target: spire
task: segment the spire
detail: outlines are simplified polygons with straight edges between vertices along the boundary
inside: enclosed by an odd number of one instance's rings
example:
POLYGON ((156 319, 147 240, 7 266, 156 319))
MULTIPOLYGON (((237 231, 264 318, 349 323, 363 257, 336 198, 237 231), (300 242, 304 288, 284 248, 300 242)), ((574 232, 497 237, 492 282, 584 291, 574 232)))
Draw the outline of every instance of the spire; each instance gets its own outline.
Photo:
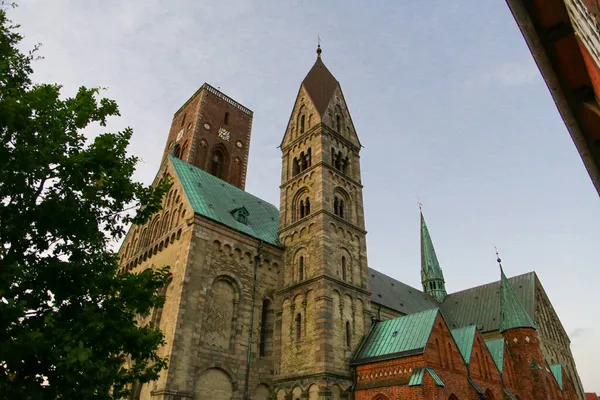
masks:
POLYGON ((535 329, 535 324, 521 303, 508 279, 504 273, 501 263, 501 260, 496 249, 497 261, 500 267, 501 277, 501 298, 500 333, 515 328, 531 328, 535 329))
POLYGON ((321 117, 323 116, 339 83, 327 68, 323 62, 321 56, 322 50, 319 42, 317 49, 317 60, 303 81, 302 84, 310 97, 314 105, 321 117))
POLYGON ((420 209, 421 227, 421 269, 423 290, 436 299, 439 303, 443 302, 447 295, 445 288, 445 283, 442 271, 438 261, 432 241, 422 212, 422 206, 419 202, 420 209))

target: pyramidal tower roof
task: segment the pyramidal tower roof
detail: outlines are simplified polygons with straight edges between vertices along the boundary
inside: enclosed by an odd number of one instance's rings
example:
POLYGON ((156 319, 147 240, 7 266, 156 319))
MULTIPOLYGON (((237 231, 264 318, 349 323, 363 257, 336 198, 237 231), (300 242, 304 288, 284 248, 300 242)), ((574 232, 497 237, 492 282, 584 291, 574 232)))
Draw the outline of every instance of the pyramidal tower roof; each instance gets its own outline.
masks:
POLYGON ((317 60, 304 79, 302 85, 310 97, 315 107, 321 116, 323 116, 328 106, 336 88, 340 84, 327 68, 323 62, 321 56, 321 49, 319 44, 317 51, 317 60))
POLYGON ((432 240, 425 221, 422 211, 420 212, 421 226, 421 267, 422 283, 425 291, 434 297, 439 303, 443 302, 447 294, 445 289, 445 285, 443 273, 436 255, 432 240))
POLYGON ((500 266, 501 276, 501 300, 500 333, 510 329, 519 328, 536 328, 534 323, 531 317, 525 309, 516 295, 512 286, 504 273, 499 256, 497 260, 500 266))

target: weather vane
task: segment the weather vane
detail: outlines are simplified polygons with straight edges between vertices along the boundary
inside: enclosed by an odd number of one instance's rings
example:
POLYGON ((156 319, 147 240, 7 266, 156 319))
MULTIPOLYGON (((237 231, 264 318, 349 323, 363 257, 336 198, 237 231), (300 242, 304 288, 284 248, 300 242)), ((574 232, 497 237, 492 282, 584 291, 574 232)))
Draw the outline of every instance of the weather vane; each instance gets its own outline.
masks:
POLYGON ((318 36, 318 45, 320 48, 321 38, 319 32, 317 36, 318 36))
POLYGON ((417 203, 419 207, 419 208, 422 212, 423 204, 420 200, 420 198, 418 198, 418 202, 417 203))

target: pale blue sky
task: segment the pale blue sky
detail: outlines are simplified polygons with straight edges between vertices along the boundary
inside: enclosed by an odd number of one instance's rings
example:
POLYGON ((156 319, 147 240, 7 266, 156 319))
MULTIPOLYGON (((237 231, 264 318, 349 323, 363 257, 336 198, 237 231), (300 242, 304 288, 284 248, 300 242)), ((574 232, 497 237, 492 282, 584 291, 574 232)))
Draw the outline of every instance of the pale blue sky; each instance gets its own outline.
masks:
POLYGON ((450 292, 499 279, 493 245, 499 246, 507 274, 514 275, 536 270, 572 341, 572 347, 585 390, 600 392, 596 362, 600 357, 600 321, 595 314, 600 284, 597 257, 600 211, 597 194, 504 0, 350 1, 295 1, 89 0, 22 0, 19 9, 9 12, 25 36, 24 49, 42 41, 43 60, 35 63, 37 81, 63 83, 66 93, 73 94, 79 84, 109 87, 107 95, 120 103, 122 116, 108 127, 114 130, 130 125, 135 131, 130 151, 144 159, 136 176, 148 184, 155 175, 173 114, 206 80, 255 112, 246 190, 278 206, 280 177, 280 143, 300 83, 314 62, 317 32, 322 35, 323 60, 341 84, 364 149, 361 154, 369 261, 370 266, 418 288, 420 284, 418 197, 425 204, 424 211, 450 292))

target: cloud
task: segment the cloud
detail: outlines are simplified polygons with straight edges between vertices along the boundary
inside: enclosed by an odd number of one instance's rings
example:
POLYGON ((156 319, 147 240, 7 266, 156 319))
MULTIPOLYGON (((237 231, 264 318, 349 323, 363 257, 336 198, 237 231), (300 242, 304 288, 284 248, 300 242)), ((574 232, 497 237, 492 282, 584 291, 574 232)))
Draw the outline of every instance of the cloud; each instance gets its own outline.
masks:
POLYGON ((589 334, 592 330, 593 329, 585 328, 575 328, 569 335, 569 337, 572 341, 583 338, 589 334))
POLYGON ((539 72, 535 64, 531 59, 518 62, 508 62, 493 67, 487 70, 476 73, 466 82, 466 86, 477 86, 475 87, 488 86, 518 87, 533 84, 539 75, 539 72))

